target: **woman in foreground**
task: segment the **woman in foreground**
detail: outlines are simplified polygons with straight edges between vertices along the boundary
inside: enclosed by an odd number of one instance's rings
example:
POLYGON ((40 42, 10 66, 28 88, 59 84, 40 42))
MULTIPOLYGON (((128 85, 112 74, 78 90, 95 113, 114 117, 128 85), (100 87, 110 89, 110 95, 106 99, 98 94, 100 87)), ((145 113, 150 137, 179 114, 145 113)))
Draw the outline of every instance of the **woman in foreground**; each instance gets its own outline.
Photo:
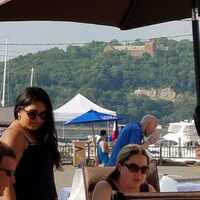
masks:
POLYGON ((146 151, 142 146, 134 144, 130 144, 123 147, 118 156, 117 164, 116 167, 112 173, 105 180, 98 182, 96 186, 95 187, 92 199, 95 200, 111 200, 112 192, 113 191, 117 191, 123 193, 149 192, 156 192, 156 191, 153 186, 145 182, 147 173, 148 173, 149 167, 149 158, 146 151))
POLYGON ((2 200, 53 200, 57 199, 56 187, 55 186, 53 169, 55 165, 58 169, 60 166, 60 155, 57 146, 57 136, 54 124, 52 106, 48 95, 43 89, 36 87, 31 87, 25 89, 17 98, 14 110, 15 119, 3 134, 1 140, 13 148, 16 154, 17 163, 17 167, 15 176, 16 180, 15 184, 6 189, 2 200))

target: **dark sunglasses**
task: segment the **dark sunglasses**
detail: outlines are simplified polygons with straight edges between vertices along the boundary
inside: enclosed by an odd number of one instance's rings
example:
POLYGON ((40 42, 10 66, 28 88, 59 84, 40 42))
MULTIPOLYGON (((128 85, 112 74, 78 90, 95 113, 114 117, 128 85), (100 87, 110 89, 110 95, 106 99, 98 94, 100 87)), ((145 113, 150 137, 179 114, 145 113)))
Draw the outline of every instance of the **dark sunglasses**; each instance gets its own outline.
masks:
POLYGON ((146 174, 148 172, 149 168, 148 166, 144 166, 140 167, 136 164, 132 163, 130 164, 124 163, 124 164, 129 170, 130 171, 136 173, 140 171, 142 174, 146 174))
POLYGON ((9 170, 4 168, 0 168, 0 171, 4 171, 8 177, 14 176, 15 175, 15 171, 9 170))
POLYGON ((26 115, 30 118, 28 119, 34 120, 38 117, 40 117, 41 120, 46 120, 47 114, 47 113, 48 112, 44 111, 40 113, 37 112, 39 111, 34 110, 28 111, 24 109, 24 111, 28 114, 26 115))

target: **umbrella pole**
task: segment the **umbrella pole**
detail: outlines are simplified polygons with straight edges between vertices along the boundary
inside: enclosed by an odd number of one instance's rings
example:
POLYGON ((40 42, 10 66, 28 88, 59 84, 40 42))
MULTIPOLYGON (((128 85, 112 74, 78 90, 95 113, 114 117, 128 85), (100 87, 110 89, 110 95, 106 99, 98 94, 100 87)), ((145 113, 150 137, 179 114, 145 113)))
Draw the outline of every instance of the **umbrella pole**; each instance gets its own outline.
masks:
POLYGON ((194 112, 194 115, 193 115, 196 128, 197 132, 200 138, 200 50, 199 27, 199 23, 198 16, 199 18, 198 7, 198 0, 192 0, 192 23, 193 41, 194 59, 195 75, 196 85, 196 89, 197 105, 194 112))
POLYGON ((63 137, 62 135, 63 138, 61 139, 65 139, 65 128, 63 123, 63 137))
POLYGON ((94 123, 93 125, 92 123, 92 137, 94 144, 96 142, 95 135, 94 123))
POLYGON ((200 43, 199 34, 199 30, 198 9, 198 0, 193 0, 192 3, 192 23, 193 41, 194 57, 195 71, 196 87, 197 105, 200 105, 200 48, 199 41, 200 43))
POLYGON ((94 146, 94 152, 95 162, 96 160, 96 154, 97 156, 96 149, 96 142, 95 131, 94 124, 92 124, 92 135, 94 146))

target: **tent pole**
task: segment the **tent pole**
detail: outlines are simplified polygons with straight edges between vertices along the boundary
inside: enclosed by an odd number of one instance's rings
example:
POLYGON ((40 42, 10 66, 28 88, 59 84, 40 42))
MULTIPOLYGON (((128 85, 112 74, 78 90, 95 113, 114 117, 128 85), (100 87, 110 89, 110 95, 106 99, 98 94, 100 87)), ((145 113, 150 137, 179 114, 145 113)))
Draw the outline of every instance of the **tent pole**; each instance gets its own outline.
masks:
POLYGON ((198 0, 192 0, 192 24, 193 40, 194 58, 195 71, 196 87, 197 105, 200 105, 200 46, 199 41, 200 43, 199 34, 199 30, 198 7, 198 0))
POLYGON ((107 123, 107 137, 108 141, 106 142, 108 142, 108 146, 110 146, 110 139, 108 138, 111 138, 110 123, 110 121, 105 122, 107 123))
POLYGON ((63 139, 65 139, 65 131, 64 122, 63 124, 63 137, 62 135, 63 139))
POLYGON ((94 150, 94 155, 96 161, 96 154, 97 156, 96 149, 96 141, 95 132, 94 123, 92 123, 92 132, 93 136, 94 150))

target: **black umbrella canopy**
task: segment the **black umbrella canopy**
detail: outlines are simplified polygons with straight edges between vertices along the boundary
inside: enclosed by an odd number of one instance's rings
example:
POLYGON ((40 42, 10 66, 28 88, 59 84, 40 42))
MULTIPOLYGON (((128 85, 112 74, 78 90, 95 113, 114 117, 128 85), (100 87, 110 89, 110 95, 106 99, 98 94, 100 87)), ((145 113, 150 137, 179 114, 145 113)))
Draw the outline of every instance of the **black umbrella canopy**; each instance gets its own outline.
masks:
MULTIPOLYGON (((0 0, 0 21, 20 21, 36 20, 64 21, 68 21, 88 23, 97 24, 108 25, 118 27, 121 29, 126 29, 135 28, 148 25, 169 21, 182 19, 191 17, 192 0, 122 0, 76 0, 72 1, 66 0, 58 0, 60 1, 52 0, 0 0)), ((200 2, 197 3, 200 5, 200 2)))

